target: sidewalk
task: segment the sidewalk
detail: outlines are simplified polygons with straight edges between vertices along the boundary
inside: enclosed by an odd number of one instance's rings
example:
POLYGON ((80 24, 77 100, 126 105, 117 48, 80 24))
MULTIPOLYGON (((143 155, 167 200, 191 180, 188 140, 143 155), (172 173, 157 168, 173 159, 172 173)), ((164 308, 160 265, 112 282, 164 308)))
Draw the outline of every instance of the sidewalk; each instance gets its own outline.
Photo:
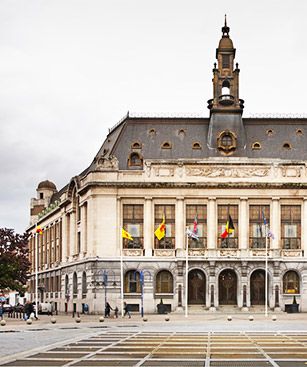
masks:
POLYGON ((189 329, 193 328, 206 330, 210 331, 210 327, 213 331, 218 329, 221 331, 230 327, 234 329, 242 328, 242 330, 253 330, 256 326, 262 327, 262 331, 268 328, 272 330, 286 330, 290 331, 295 330, 303 330, 307 331, 307 313, 288 314, 283 312, 275 313, 269 313, 268 318, 263 314, 247 312, 229 314, 217 312, 209 312, 208 311, 198 314, 194 313, 186 316, 182 313, 173 313, 165 315, 155 314, 146 314, 143 319, 139 314, 132 314, 131 319, 127 318, 104 318, 104 322, 100 322, 101 315, 80 315, 81 322, 77 323, 75 318, 70 314, 62 314, 55 316, 39 315, 39 320, 33 320, 30 326, 24 320, 5 317, 6 325, 0 327, 0 332, 11 330, 15 331, 35 328, 40 329, 48 327, 54 328, 73 325, 78 328, 85 327, 127 327, 140 326, 148 328, 151 327, 155 328, 159 325, 162 327, 181 327, 184 329, 189 329), (56 318, 56 324, 51 323, 52 318, 56 318), (273 321, 271 316, 276 316, 277 320, 273 321), (231 321, 228 320, 228 316, 231 316, 231 321), (250 316, 253 316, 253 321, 250 320, 250 316), (169 321, 165 320, 169 317, 169 321))

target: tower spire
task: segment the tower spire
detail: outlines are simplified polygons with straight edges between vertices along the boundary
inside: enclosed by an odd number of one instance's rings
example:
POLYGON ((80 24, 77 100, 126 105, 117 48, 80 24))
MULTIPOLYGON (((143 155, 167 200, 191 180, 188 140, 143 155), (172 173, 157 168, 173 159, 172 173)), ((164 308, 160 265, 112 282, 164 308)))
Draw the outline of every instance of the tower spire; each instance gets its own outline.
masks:
POLYGON ((230 29, 227 25, 227 16, 225 13, 225 19, 224 26, 222 28, 223 37, 229 37, 229 33, 230 29))

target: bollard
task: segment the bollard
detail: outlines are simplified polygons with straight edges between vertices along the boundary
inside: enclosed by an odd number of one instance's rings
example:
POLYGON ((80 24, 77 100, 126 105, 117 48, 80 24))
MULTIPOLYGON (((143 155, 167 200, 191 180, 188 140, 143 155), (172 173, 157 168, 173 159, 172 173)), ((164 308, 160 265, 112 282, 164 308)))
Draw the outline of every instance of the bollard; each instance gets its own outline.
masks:
POLYGON ((254 319, 253 315, 250 315, 249 317, 249 321, 253 321, 254 319))
POLYGON ((276 315, 272 315, 272 321, 277 321, 277 319, 276 315))
POLYGON ((166 322, 170 321, 170 317, 166 316, 165 319, 165 321, 168 321, 166 322))
POLYGON ((105 320, 103 316, 99 317, 99 322, 104 322, 105 320))
POLYGON ((1 326, 5 326, 6 324, 6 322, 3 318, 0 323, 1 326))
POLYGON ((80 317, 76 317, 75 320, 76 323, 80 323, 81 322, 81 318, 80 317))
POLYGON ((147 322, 148 320, 145 316, 143 319, 144 322, 147 322))
POLYGON ((232 316, 230 315, 228 315, 227 318, 228 321, 232 321, 232 316))
POLYGON ((55 324, 56 322, 56 318, 55 317, 51 317, 51 319, 50 320, 52 324, 55 324))
POLYGON ((32 319, 30 318, 28 319, 27 319, 26 323, 29 325, 33 324, 32 323, 32 319))

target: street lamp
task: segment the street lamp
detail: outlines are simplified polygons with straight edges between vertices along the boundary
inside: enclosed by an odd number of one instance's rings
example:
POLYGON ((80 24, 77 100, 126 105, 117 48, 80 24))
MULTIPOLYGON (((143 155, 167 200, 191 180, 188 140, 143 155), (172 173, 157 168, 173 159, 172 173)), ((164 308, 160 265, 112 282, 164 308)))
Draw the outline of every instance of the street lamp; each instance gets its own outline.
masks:
POLYGON ((96 285, 100 285, 104 287, 104 293, 105 291, 104 298, 104 303, 106 309, 107 299, 107 290, 109 279, 109 275, 111 274, 113 278, 113 285, 114 287, 117 285, 115 279, 115 274, 113 270, 101 270, 96 273, 97 276, 101 275, 102 277, 102 281, 98 281, 92 282, 96 285))
POLYGON ((136 279, 136 275, 138 272, 140 277, 141 295, 141 317, 145 316, 144 315, 144 287, 145 277, 145 273, 149 274, 150 279, 151 277, 151 273, 149 271, 145 270, 137 270, 139 271, 135 271, 135 281, 136 279))

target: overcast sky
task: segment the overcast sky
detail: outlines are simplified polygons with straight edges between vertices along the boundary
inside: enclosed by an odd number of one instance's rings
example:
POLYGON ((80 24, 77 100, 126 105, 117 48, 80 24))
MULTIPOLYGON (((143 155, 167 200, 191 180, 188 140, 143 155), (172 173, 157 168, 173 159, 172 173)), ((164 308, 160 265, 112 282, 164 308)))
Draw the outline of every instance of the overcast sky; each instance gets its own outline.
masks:
POLYGON ((0 227, 8 227, 22 233, 29 223, 29 206, 31 197, 36 197, 36 185, 45 178, 53 181, 59 189, 69 182, 70 178, 84 170, 90 163, 106 137, 107 131, 129 111, 140 113, 188 113, 208 116, 206 101, 212 97, 212 69, 224 19, 226 12, 231 37, 237 50, 236 59, 240 68, 240 97, 245 100, 245 116, 257 113, 306 113, 306 62, 307 58, 306 27, 307 0, 259 0, 255 1, 237 0, 228 1, 185 0, 0 0, 0 7, 0 214, 0 227))

